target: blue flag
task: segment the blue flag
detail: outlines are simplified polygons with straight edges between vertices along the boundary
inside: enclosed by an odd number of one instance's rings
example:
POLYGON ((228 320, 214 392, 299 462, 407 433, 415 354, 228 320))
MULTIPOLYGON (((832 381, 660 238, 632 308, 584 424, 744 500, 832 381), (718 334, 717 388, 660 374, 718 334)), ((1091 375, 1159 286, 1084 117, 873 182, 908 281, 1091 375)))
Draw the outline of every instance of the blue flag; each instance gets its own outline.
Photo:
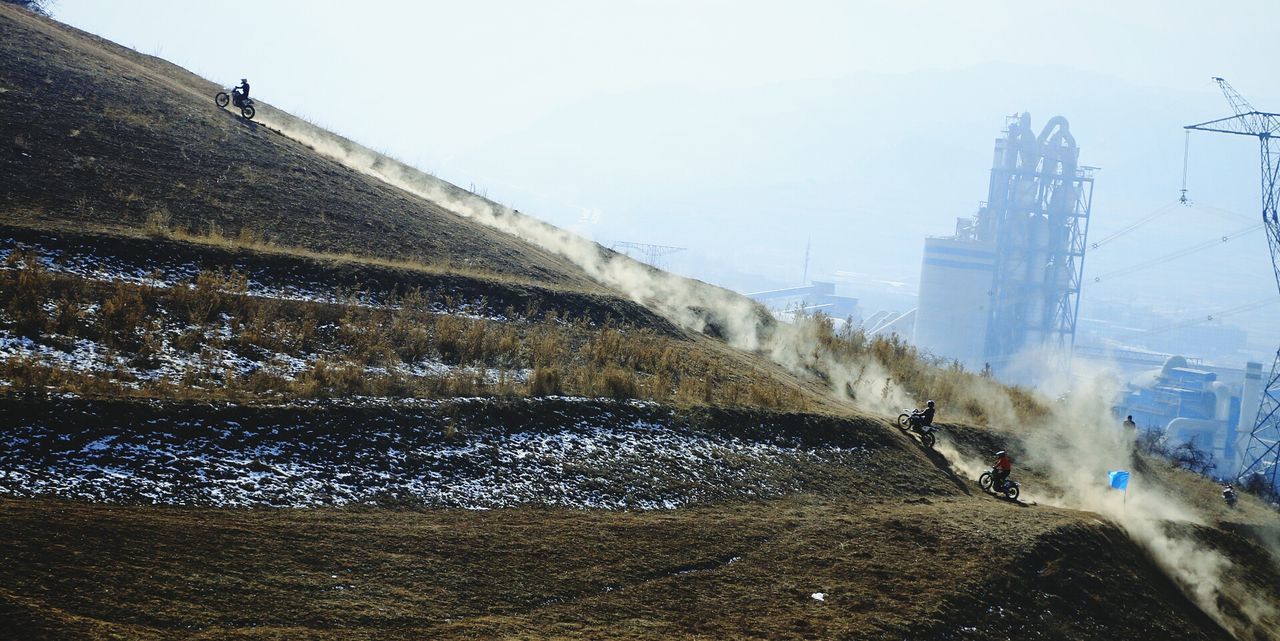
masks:
POLYGON ((1108 474, 1110 487, 1114 489, 1127 490, 1130 474, 1128 471, 1109 471, 1108 474))

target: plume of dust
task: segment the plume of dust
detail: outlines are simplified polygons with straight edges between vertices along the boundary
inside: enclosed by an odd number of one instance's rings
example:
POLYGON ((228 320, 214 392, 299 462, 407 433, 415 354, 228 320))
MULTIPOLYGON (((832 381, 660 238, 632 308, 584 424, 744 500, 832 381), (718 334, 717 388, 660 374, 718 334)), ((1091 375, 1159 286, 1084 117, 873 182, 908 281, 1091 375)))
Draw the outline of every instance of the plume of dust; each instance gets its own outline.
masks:
POLYGON ((869 411, 891 414, 916 403, 875 359, 868 358, 859 363, 838 362, 820 348, 812 325, 779 323, 751 299, 725 289, 658 270, 625 256, 605 249, 594 242, 477 195, 267 105, 261 105, 259 120, 288 136, 353 169, 435 203, 463 217, 511 235, 571 261, 592 278, 624 294, 690 331, 703 332, 710 326, 734 348, 765 354, 780 366, 798 374, 820 371, 830 380, 833 396, 848 399, 850 391, 856 404, 869 411))
MULTIPOLYGON (((1280 615, 1272 600, 1230 577, 1235 570, 1232 560, 1197 540, 1189 527, 1170 527, 1175 524, 1205 525, 1206 519, 1188 503, 1166 492, 1157 481, 1134 470, 1135 435, 1121 428, 1112 413, 1110 404, 1120 390, 1119 377, 1106 367, 1090 367, 1077 361, 1070 369, 1044 381, 1041 388, 1047 391, 1067 390, 1052 407, 1045 422, 1017 432, 1023 452, 1009 451, 1012 458, 1034 464, 1051 482, 1053 488, 1023 495, 1035 502, 1095 512, 1118 524, 1135 542, 1142 546, 1195 604, 1238 639, 1276 638, 1280 615), (1127 493, 1110 488, 1107 472, 1126 469, 1131 474, 1127 493), (1232 602, 1236 608, 1223 609, 1221 602, 1232 602)), ((965 456, 949 442, 939 442, 938 449, 956 469, 973 478, 990 468, 984 461, 965 456)), ((1030 352, 1019 356, 1026 364, 1050 362, 1047 354, 1030 352)))
MULTIPOLYGON (((733 347, 767 354, 773 361, 794 372, 821 370, 830 378, 834 395, 852 392, 857 404, 869 410, 892 414, 899 408, 914 404, 909 394, 892 380, 879 362, 869 358, 858 364, 837 363, 821 349, 812 325, 777 323, 748 298, 708 284, 653 269, 626 256, 606 251, 595 243, 478 196, 264 104, 260 118, 288 136, 349 167, 431 201, 459 215, 504 232, 570 260, 590 276, 688 329, 700 333, 712 325, 733 347)), ((1134 490, 1127 500, 1104 484, 1107 470, 1132 469, 1133 438, 1117 428, 1109 410, 1116 379, 1102 371, 1082 372, 1077 369, 1058 381, 1073 392, 1054 409, 1045 424, 1025 431, 1026 459, 1045 469, 1058 491, 1040 498, 1041 502, 1097 512, 1114 520, 1158 562, 1205 612, 1239 637, 1277 619, 1275 607, 1226 579, 1232 561, 1164 524, 1171 522, 1202 523, 1192 509, 1134 472, 1130 483, 1134 490), (1217 604, 1222 595, 1233 599, 1249 621, 1228 617, 1217 604)), ((1013 423, 1016 416, 1008 396, 994 382, 976 381, 971 395, 995 422, 1013 423)), ((967 458, 945 440, 937 445, 955 468, 974 478, 987 468, 985 462, 967 458)), ((1032 362, 1045 363, 1043 355, 1031 355, 1032 362)))

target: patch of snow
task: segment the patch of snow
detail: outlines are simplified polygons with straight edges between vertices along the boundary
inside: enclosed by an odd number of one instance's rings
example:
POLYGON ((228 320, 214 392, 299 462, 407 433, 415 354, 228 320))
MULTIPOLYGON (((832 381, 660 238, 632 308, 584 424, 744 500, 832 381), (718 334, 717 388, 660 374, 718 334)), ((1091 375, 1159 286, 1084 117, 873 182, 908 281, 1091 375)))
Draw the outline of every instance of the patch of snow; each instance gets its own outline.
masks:
POLYGON ((682 430, 665 424, 659 416, 621 421, 603 410, 594 419, 569 418, 558 427, 513 432, 460 422, 454 440, 444 438, 444 425, 437 416, 425 416, 419 424, 401 414, 397 424, 329 425, 322 416, 243 426, 240 421, 187 419, 153 421, 140 431, 100 426, 70 435, 34 420, 15 426, 0 426, 0 471, 0 495, 54 495, 82 500, 197 505, 293 507, 398 502, 434 506, 485 509, 531 504, 610 509, 673 509, 715 496, 766 497, 797 490, 806 480, 786 480, 798 464, 823 462, 856 467, 873 454, 867 448, 830 445, 800 445, 779 440, 760 441, 682 430))

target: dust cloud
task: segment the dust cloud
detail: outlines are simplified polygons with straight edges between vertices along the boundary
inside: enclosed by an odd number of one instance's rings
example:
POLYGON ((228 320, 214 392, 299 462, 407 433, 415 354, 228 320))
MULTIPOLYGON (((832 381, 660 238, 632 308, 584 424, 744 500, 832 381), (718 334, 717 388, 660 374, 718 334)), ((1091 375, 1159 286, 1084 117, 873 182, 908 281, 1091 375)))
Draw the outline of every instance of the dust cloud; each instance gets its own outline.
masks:
MULTIPOLYGON (((764 354, 779 365, 797 373, 821 372, 830 382, 833 396, 854 400, 862 409, 892 415, 916 403, 873 358, 859 363, 836 362, 822 351, 811 326, 779 323, 753 301, 731 291, 657 270, 581 237, 474 194, 331 133, 294 116, 262 105, 260 120, 288 136, 352 168, 435 203, 459 215, 504 232, 569 260, 590 276, 689 330, 717 335, 736 348, 764 354)), ((1057 382, 1072 393, 1055 405, 1045 423, 1018 430, 1027 451, 1010 453, 1045 471, 1055 491, 1023 494, 1029 500, 1099 513, 1118 524, 1155 559, 1197 605, 1240 639, 1257 638, 1257 631, 1280 623, 1280 615, 1273 604, 1231 581, 1232 561, 1194 539, 1185 528, 1169 527, 1177 523, 1204 524, 1193 508, 1160 490, 1158 483, 1133 469, 1133 437, 1117 428, 1108 403, 1117 390, 1115 380, 1104 371, 1073 372, 1057 382), (1105 485, 1108 470, 1129 470, 1133 473, 1127 497, 1105 485), (1234 604, 1229 613, 1222 603, 1234 604)), ((1016 412, 998 385, 977 383, 972 395, 993 424, 1015 425, 1016 412)), ((944 439, 937 447, 956 469, 974 479, 988 468, 985 461, 966 456, 944 439)))
MULTIPOLYGON (((1020 430, 1009 448, 1011 456, 1044 476, 1050 489, 1024 487, 1021 500, 1095 512, 1117 524, 1136 542, 1142 546, 1193 602, 1238 639, 1275 638, 1280 628, 1280 612, 1274 602, 1274 595, 1258 595, 1255 589, 1232 578, 1239 573, 1232 560, 1197 539, 1191 526, 1210 525, 1208 518, 1187 502, 1170 493, 1169 487, 1141 469, 1135 454, 1136 433, 1125 432, 1112 414, 1110 402, 1120 390, 1119 377, 1105 368, 1078 366, 1044 383, 1046 390, 1063 390, 1043 423, 1020 430), (1127 469, 1131 474, 1127 493, 1110 488, 1107 472, 1127 469)), ((945 440, 937 447, 956 470, 974 479, 989 467, 986 461, 967 456, 945 440)), ((1043 362, 1043 353, 1025 357, 1043 362)))
POLYGON ((889 377, 883 366, 871 359, 858 363, 837 362, 819 348, 813 329, 777 322, 767 311, 749 298, 725 289, 665 272, 604 248, 594 242, 477 195, 327 131, 293 115, 262 105, 258 117, 264 124, 360 172, 412 193, 466 218, 511 235, 571 261, 592 278, 624 294, 690 331, 716 335, 738 349, 764 354, 779 365, 795 373, 819 373, 830 382, 833 396, 844 399, 853 398, 866 410, 891 414, 916 403, 908 393, 889 377))

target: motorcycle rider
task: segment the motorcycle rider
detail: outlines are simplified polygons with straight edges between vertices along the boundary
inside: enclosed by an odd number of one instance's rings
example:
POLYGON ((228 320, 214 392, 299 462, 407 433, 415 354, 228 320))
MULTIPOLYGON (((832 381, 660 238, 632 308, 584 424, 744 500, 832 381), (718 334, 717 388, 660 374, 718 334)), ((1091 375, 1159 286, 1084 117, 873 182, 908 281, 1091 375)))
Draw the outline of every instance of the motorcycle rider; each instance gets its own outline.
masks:
POLYGON ((1004 450, 1001 450, 996 453, 997 458, 992 466, 993 474, 992 472, 993 487, 998 491, 1002 491, 1011 473, 1012 467, 1011 461, 1004 450))
POLYGON ((1235 507, 1237 500, 1237 496, 1233 487, 1231 484, 1226 484, 1222 492, 1223 499, 1227 503, 1229 507, 1235 507))
POLYGON ((935 411, 935 402, 928 399, 925 410, 914 410, 912 413, 912 421, 916 427, 930 426, 934 417, 935 411))
POLYGON ((233 97, 233 104, 238 107, 242 106, 249 96, 250 86, 246 78, 242 78, 239 85, 233 89, 232 93, 233 97))

